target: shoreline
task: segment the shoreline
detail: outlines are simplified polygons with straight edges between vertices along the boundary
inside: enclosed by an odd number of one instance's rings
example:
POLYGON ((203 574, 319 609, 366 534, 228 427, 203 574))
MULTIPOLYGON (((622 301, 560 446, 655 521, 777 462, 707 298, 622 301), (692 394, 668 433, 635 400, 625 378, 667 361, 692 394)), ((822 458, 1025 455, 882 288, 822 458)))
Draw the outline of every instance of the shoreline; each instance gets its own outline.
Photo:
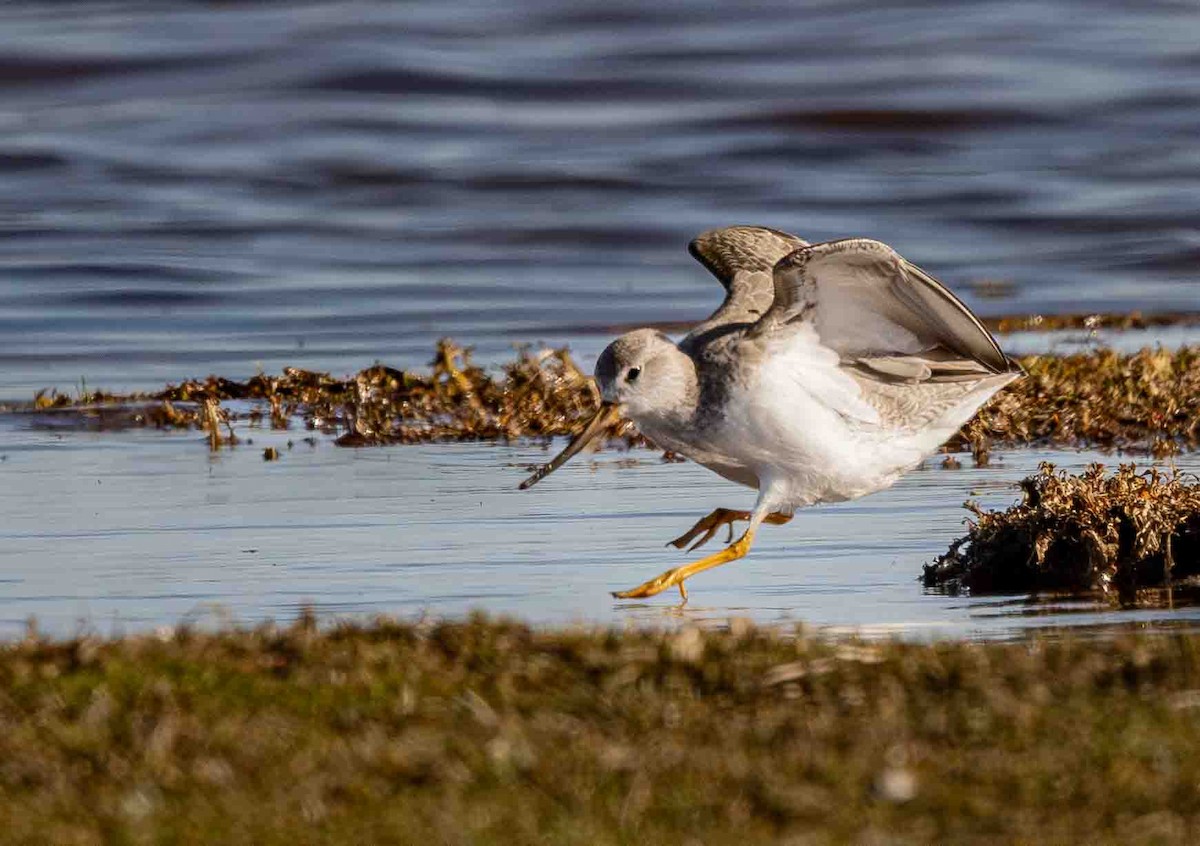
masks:
MULTIPOLYGON (((474 365, 470 352, 447 339, 439 343, 427 371, 403 371, 380 363, 341 380, 326 373, 286 367, 281 375, 261 374, 243 382, 216 376, 169 385, 159 391, 125 395, 93 391, 72 395, 41 391, 25 406, 0 409, 0 413, 53 416, 57 422, 76 420, 80 428, 178 428, 203 430, 214 450, 237 441, 234 425, 285 429, 296 419, 307 429, 335 436, 337 445, 351 447, 456 441, 543 439, 575 435, 599 405, 592 379, 579 369, 568 350, 523 348, 514 360, 491 370, 474 365), (248 402, 248 408, 231 411, 230 402, 248 402)), ((1171 350, 1148 348, 1129 354, 1102 348, 1090 352, 1019 357, 1026 376, 1001 391, 945 445, 944 452, 970 451, 977 463, 986 463, 989 448, 1022 446, 1089 447, 1163 457, 1200 446, 1200 346, 1171 350)), ((602 439, 628 446, 649 444, 628 420, 611 425, 602 439)))

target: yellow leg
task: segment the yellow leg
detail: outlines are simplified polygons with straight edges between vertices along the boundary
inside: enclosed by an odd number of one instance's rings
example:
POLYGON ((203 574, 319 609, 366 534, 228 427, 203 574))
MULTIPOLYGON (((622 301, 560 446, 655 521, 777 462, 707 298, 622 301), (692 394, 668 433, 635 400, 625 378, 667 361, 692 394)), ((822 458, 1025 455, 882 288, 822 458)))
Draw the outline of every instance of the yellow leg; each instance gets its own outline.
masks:
POLYGON ((637 587, 626 591, 614 592, 613 596, 620 599, 641 598, 655 595, 673 586, 678 585, 683 599, 687 601, 687 592, 682 583, 689 577, 703 571, 744 557, 750 549, 757 526, 753 525, 736 541, 725 549, 694 562, 669 570, 637 587))
MULTIPOLYGON (((748 511, 717 508, 707 516, 698 521, 687 533, 669 542, 669 545, 682 549, 695 538, 703 533, 702 537, 688 548, 689 552, 706 544, 724 524, 729 526, 729 536, 727 544, 733 541, 733 522, 741 520, 749 520, 752 514, 748 511)), ((782 525, 791 520, 791 516, 780 513, 771 513, 764 518, 764 522, 774 525, 782 525)))

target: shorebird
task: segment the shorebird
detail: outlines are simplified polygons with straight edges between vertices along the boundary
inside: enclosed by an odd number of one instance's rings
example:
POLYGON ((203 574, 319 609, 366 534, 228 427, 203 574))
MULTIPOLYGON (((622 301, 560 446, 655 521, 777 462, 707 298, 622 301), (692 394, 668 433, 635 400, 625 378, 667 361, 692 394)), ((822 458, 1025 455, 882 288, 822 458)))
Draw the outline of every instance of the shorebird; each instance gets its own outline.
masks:
POLYGON ((594 370, 603 405, 562 452, 520 485, 524 490, 552 473, 624 414, 651 440, 759 493, 751 511, 717 508, 670 545, 691 550, 708 542, 722 526, 729 526, 731 544, 721 551, 666 572, 614 597, 642 599, 677 585, 686 603, 685 581, 696 573, 745 557, 761 524, 786 524, 799 507, 854 499, 887 488, 949 439, 993 394, 1023 374, 973 313, 942 284, 881 241, 857 238, 810 244, 793 235, 764 227, 736 226, 706 232, 691 242, 689 250, 721 283, 727 293, 721 306, 677 343, 652 328, 622 334, 601 353, 594 370), (747 529, 733 542, 733 522, 748 521, 747 529))

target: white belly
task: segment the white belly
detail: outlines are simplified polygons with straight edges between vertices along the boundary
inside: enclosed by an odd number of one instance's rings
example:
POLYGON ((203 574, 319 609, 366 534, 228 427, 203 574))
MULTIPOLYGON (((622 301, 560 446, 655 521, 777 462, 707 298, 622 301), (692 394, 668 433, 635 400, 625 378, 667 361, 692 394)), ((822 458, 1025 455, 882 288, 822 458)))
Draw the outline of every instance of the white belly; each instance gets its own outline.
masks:
POLYGON ((653 418, 636 420, 642 431, 659 445, 690 458, 726 478, 764 492, 775 507, 784 511, 811 504, 852 499, 884 489, 939 448, 1010 377, 992 377, 975 386, 966 386, 950 403, 885 418, 872 403, 879 397, 865 395, 863 385, 841 367, 838 355, 818 342, 814 333, 800 332, 764 357, 751 375, 728 386, 721 408, 699 415, 705 424, 695 427, 653 418))
POLYGON ((787 510, 820 502, 841 501, 874 492, 892 484, 899 475, 919 462, 925 455, 897 438, 878 438, 878 434, 852 430, 842 419, 810 399, 794 398, 785 409, 762 405, 737 395, 724 417, 702 431, 658 429, 649 421, 638 421, 642 431, 659 446, 678 453, 732 481, 759 490, 765 481, 775 489, 782 509, 787 510))
POLYGON ((706 448, 728 463, 744 467, 786 507, 852 499, 889 487, 905 472, 913 468, 950 438, 999 385, 962 396, 962 401, 912 428, 885 422, 864 395, 862 386, 838 365, 838 356, 828 349, 800 338, 764 361, 752 380, 735 388, 730 394, 719 425, 709 432, 706 448))

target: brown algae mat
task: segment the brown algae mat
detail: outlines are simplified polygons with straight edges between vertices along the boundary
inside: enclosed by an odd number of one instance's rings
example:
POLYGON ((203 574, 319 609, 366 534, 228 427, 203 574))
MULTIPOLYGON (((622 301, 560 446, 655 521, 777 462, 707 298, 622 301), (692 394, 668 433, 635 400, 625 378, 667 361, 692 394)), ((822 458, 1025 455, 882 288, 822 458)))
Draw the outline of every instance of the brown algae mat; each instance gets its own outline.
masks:
MULTIPOLYGON (((1124 331, 1183 326, 1188 327, 1200 325, 1200 312, 1188 311, 1143 312, 1135 309, 1131 312, 1108 313, 1087 312, 1051 314, 1022 314, 981 316, 980 320, 990 331, 1003 334, 1018 332, 1053 332, 1076 331, 1096 332, 1101 330, 1124 331)), ((615 336, 641 327, 645 324, 611 324, 602 327, 590 326, 572 326, 556 327, 559 332, 584 331, 594 333, 599 330, 615 336)), ((650 325, 667 333, 685 333, 691 329, 695 322, 659 322, 650 325)), ((1005 284, 981 282, 972 287, 977 291, 996 292, 1008 290, 1005 284)))
POLYGON ((1043 315, 1039 314, 1011 315, 983 318, 984 324, 992 331, 1000 333, 1082 330, 1090 331, 1101 330, 1136 330, 1174 326, 1191 326, 1200 325, 1200 312, 1177 311, 1173 312, 1149 312, 1134 311, 1126 313, 1072 313, 1043 315))
POLYGON ((1027 376, 997 394, 960 432, 957 441, 978 454, 990 444, 1009 446, 1036 444, 1073 447, 1089 445, 1107 449, 1146 451, 1160 457, 1200 445, 1200 347, 1186 347, 1176 350, 1146 349, 1127 355, 1108 349, 1062 356, 1043 355, 1020 358, 1027 376))
POLYGON ((157 635, 50 642, 32 638, 0 647, 0 843, 132 843, 263 844, 330 843, 617 844, 666 843, 1190 843, 1200 835, 1200 635, 1119 635, 1101 640, 1063 637, 1004 643, 871 644, 733 625, 729 631, 544 631, 477 618, 457 623, 408 625, 387 621, 323 630, 309 618, 287 628, 205 633, 176 630, 157 635))
MULTIPOLYGON (((242 414, 249 424, 285 428, 298 416, 308 428, 339 434, 338 443, 347 446, 456 440, 535 438, 575 434, 597 408, 599 399, 591 378, 580 371, 566 350, 521 350, 515 360, 494 373, 473 365, 469 352, 447 341, 440 342, 428 372, 410 372, 377 365, 346 379, 288 367, 279 377, 261 374, 243 382, 211 376, 140 396, 39 394, 30 408, 38 414, 76 415, 86 425, 184 427, 204 429, 213 448, 234 441, 230 411, 220 403, 232 400, 254 400, 254 411, 242 414)), ((1028 375, 999 394, 950 443, 948 450, 968 449, 984 461, 989 447, 1035 444, 1141 451, 1160 456, 1200 445, 1200 348, 1189 347, 1177 350, 1148 349, 1128 355, 1106 350, 1063 356, 1029 356, 1020 360, 1028 375)), ((608 434, 627 443, 641 442, 631 424, 623 421, 608 434)))
MULTIPOLYGON (((1103 465, 1092 465, 1081 475, 1070 475, 1045 462, 1038 473, 1021 481, 1022 501, 1004 510, 985 512, 968 502, 976 517, 967 535, 953 543, 947 553, 924 569, 924 584, 956 590, 964 587, 974 593, 1030 591, 1098 591, 1129 603, 1139 599, 1139 590, 1178 584, 1190 592, 1200 574, 1200 480, 1184 474, 1149 470, 1140 472, 1132 465, 1123 465, 1114 473, 1106 473, 1103 465)), ((1157 602, 1163 598, 1152 595, 1141 599, 1157 602)))
MULTIPOLYGON (((145 426, 203 429, 214 448, 237 441, 232 426, 235 417, 220 403, 232 400, 253 400, 256 409, 241 416, 246 423, 285 430, 297 416, 306 428, 338 435, 338 445, 358 446, 439 441, 534 438, 574 433, 598 408, 599 396, 590 377, 580 371, 567 350, 522 349, 515 360, 493 374, 473 364, 470 351, 445 340, 439 343, 427 374, 404 371, 378 364, 343 380, 324 373, 288 368, 279 376, 260 374, 242 383, 215 376, 168 386, 160 392, 124 396, 99 392, 77 397, 40 391, 28 411, 81 417, 83 425, 122 427, 145 426)), ((621 421, 608 434, 631 443, 641 441, 628 422, 621 421)))

